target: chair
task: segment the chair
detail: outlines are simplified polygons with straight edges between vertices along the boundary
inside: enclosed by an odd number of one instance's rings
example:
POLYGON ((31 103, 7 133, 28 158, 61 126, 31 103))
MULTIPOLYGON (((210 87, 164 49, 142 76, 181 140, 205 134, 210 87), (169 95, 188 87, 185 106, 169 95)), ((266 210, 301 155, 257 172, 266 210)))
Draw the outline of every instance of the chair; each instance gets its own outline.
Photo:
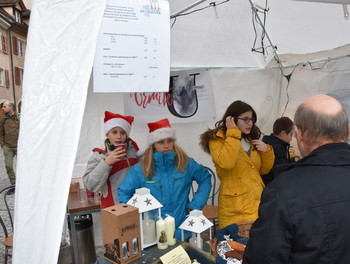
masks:
MULTIPOLYGON (((214 232, 213 236, 215 236, 216 232, 216 225, 217 225, 216 221, 218 218, 218 206, 215 205, 215 197, 217 194, 219 190, 217 189, 216 191, 216 176, 212 169, 209 168, 204 166, 204 168, 208 171, 211 176, 212 188, 210 195, 208 199, 207 205, 204 206, 202 210, 204 216, 209 220, 213 222, 213 228, 214 232)), ((192 184, 192 194, 196 193, 195 192, 194 186, 192 184)))
POLYGON ((14 185, 1 189, 0 194, 3 195, 4 201, 6 207, 7 215, 6 217, 0 215, 0 224, 3 229, 5 239, 4 239, 3 243, 5 247, 5 259, 4 263, 6 264, 7 262, 8 257, 12 257, 13 237, 13 218, 12 216, 13 210, 9 205, 9 199, 14 199, 10 196, 14 195, 15 187, 15 185, 14 185))
POLYGON ((214 236, 216 235, 216 221, 218 218, 218 207, 219 206, 215 205, 215 197, 219 190, 216 190, 216 176, 214 172, 210 168, 206 167, 205 167, 211 175, 212 183, 212 190, 210 195, 209 198, 211 201, 211 203, 204 206, 203 210, 202 208, 203 214, 208 220, 209 220, 213 222, 214 236))

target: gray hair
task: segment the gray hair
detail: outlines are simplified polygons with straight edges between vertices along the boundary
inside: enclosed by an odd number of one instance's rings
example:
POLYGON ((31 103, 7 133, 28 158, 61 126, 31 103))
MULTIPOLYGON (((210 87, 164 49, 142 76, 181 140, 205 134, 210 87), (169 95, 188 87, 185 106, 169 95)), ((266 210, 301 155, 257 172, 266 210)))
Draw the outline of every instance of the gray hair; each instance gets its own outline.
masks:
POLYGON ((303 103, 298 108, 294 116, 294 123, 299 129, 307 138, 309 145, 317 144, 319 140, 329 140, 333 142, 337 142, 342 141, 346 142, 349 134, 348 127, 348 116, 343 106, 342 106, 341 110, 333 114, 327 114, 323 112, 318 112, 313 110, 309 107, 303 103))
POLYGON ((14 103, 10 102, 9 106, 12 107, 13 111, 16 111, 16 105, 14 103))

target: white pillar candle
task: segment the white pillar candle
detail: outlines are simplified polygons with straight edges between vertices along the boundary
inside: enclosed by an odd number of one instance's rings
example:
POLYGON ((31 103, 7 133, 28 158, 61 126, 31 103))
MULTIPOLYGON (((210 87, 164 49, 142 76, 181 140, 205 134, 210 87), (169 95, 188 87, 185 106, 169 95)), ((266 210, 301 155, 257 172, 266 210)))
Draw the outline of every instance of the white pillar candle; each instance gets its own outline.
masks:
POLYGON ((160 249, 166 249, 168 246, 166 232, 166 223, 160 216, 159 219, 156 223, 157 241, 157 247, 160 249))
POLYGON ((167 216, 164 220, 166 223, 166 233, 169 247, 176 244, 175 233, 175 219, 171 216, 167 214, 167 216))

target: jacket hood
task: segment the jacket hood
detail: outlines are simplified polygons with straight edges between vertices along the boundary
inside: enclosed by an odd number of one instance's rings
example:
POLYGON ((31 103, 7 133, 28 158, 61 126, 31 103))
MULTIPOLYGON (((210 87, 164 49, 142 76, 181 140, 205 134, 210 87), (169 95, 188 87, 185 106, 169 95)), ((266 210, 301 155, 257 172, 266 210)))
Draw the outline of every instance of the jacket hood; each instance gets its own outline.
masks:
POLYGON ((208 129, 200 135, 200 140, 199 144, 206 153, 210 154, 209 145, 209 141, 212 139, 216 138, 216 129, 208 129))
POLYGON ((269 135, 265 135, 262 140, 265 143, 270 145, 281 144, 286 147, 290 145, 290 144, 282 140, 277 137, 273 134, 273 133, 269 135))

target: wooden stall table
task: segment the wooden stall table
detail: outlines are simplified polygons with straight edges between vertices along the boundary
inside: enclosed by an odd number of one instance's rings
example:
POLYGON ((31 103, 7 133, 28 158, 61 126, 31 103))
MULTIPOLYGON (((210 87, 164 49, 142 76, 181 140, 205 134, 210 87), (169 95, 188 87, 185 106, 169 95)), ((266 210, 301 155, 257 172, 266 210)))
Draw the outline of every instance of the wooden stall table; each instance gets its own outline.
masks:
POLYGON ((67 206, 67 213, 68 221, 70 222, 71 232, 71 245, 73 249, 73 254, 74 262, 75 264, 79 264, 79 251, 77 243, 76 231, 74 219, 75 216, 78 216, 91 213, 100 212, 100 205, 99 203, 95 203, 90 199, 85 199, 84 201, 80 201, 77 192, 70 192, 69 194, 67 206))
MULTIPOLYGON (((175 245, 171 246, 164 250, 157 249, 157 245, 152 246, 147 248, 142 251, 142 257, 129 263, 130 264, 146 264, 144 263, 153 264, 162 264, 160 257, 179 246, 182 245, 185 250, 188 254, 191 260, 196 259, 201 263, 206 264, 215 264, 215 257, 205 250, 201 250, 193 246, 187 242, 182 242, 184 241, 177 240, 175 245)), ((111 262, 105 259, 102 259, 101 264, 109 264, 113 262, 111 262)), ((209 245, 205 245, 206 249, 210 251, 209 245)))

